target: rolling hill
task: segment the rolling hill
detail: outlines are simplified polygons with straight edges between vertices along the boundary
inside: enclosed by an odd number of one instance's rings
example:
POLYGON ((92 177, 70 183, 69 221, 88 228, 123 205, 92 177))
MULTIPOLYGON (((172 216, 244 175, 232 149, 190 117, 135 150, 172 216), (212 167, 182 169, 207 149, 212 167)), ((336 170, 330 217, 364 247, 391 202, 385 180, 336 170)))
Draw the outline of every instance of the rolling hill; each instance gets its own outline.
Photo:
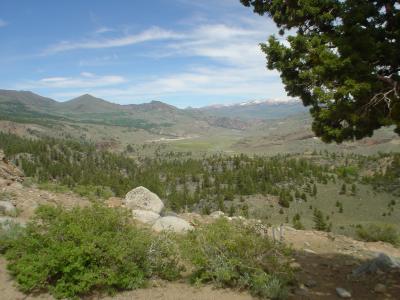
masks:
MULTIPOLYGON (((299 102, 278 103, 270 101, 254 101, 227 106, 211 106, 195 109, 181 109, 159 101, 152 101, 148 103, 122 105, 114 103, 86 94, 65 102, 61 102, 25 91, 0 90, 0 105, 4 119, 37 123, 43 123, 43 120, 61 119, 66 121, 121 126, 133 128, 147 129, 177 127, 187 130, 194 127, 202 129, 213 127, 240 130, 244 130, 258 125, 265 120, 278 119, 305 111, 299 102)), ((190 130, 194 133, 199 130, 190 130)))
POLYGON ((214 117, 238 118, 245 120, 252 120, 256 119, 265 120, 281 119, 292 115, 308 111, 308 109, 304 107, 300 101, 292 99, 284 101, 279 101, 272 99, 266 99, 264 100, 257 100, 232 104, 226 105, 213 105, 191 110, 198 111, 214 117))
POLYGON ((333 151, 372 153, 379 151, 394 151, 400 146, 400 140, 391 128, 382 128, 372 137, 361 141, 344 143, 340 145, 323 143, 315 137, 311 129, 311 118, 300 102, 292 100, 281 102, 270 100, 258 100, 229 105, 217 105, 198 108, 181 109, 159 101, 152 101, 148 103, 122 105, 114 103, 86 94, 65 102, 60 102, 26 91, 0 90, 0 131, 17 133, 26 136, 48 136, 58 138, 70 138, 94 142, 103 148, 122 151, 129 145, 163 144, 169 151, 191 151, 201 153, 217 152, 238 153, 252 153, 265 154, 303 152, 318 149, 333 151))

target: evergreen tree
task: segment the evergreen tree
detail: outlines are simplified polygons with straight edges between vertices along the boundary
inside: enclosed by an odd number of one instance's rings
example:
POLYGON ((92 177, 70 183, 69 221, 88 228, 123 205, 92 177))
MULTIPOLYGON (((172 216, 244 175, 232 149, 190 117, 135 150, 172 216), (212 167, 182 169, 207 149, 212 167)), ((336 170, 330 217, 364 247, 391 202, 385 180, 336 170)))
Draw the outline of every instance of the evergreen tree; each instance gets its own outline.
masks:
POLYGON ((325 220, 323 213, 319 210, 315 208, 313 213, 314 229, 318 230, 319 231, 325 231, 328 229, 328 225, 325 220))
POLYGON ((280 29, 280 34, 284 35, 285 31, 292 30, 291 34, 287 35, 286 44, 274 36, 270 37, 267 44, 261 46, 263 51, 267 56, 267 65, 269 69, 274 69, 279 71, 287 92, 291 97, 300 97, 305 106, 311 106, 311 113, 313 117, 313 131, 326 142, 358 139, 372 135, 373 131, 383 126, 394 125, 396 133, 400 134, 400 8, 399 1, 391 0, 380 1, 354 0, 297 1, 279 0, 270 1, 262 0, 240 0, 245 6, 252 7, 255 13, 270 16, 280 29))

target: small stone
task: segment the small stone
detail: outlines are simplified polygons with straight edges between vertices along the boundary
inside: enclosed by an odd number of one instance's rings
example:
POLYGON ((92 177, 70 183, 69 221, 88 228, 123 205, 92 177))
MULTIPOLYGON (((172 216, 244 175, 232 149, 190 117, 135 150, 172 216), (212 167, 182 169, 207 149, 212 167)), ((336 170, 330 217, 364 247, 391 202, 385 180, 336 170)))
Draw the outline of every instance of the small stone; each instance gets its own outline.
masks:
POLYGON ((291 262, 289 266, 291 266, 289 267, 295 270, 297 270, 301 269, 301 265, 297 262, 291 262))
POLYGON ((316 254, 316 252, 310 249, 306 248, 304 248, 304 252, 311 254, 316 254))
POLYGON ((387 289, 385 285, 380 283, 379 283, 375 285, 374 290, 375 292, 380 293, 385 293, 387 289))
POLYGON ((315 280, 311 279, 305 282, 305 286, 309 288, 313 288, 317 286, 317 282, 315 280))
POLYGON ((352 297, 351 293, 343 288, 339 287, 337 287, 336 290, 337 295, 342 298, 350 298, 352 297))

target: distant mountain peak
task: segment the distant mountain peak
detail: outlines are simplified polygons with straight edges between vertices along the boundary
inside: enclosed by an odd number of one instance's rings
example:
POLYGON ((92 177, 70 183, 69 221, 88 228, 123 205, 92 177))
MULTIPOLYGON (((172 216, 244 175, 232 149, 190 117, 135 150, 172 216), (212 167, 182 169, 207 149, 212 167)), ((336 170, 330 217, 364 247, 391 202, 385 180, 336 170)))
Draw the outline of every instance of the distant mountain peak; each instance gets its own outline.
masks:
POLYGON ((100 101, 98 100, 102 101, 107 102, 107 101, 100 98, 98 98, 90 94, 84 94, 80 96, 79 96, 68 101, 66 102, 75 101, 100 101))
POLYGON ((30 91, 26 91, 20 90, 22 91, 10 90, 0 89, 0 102, 9 101, 16 103, 21 103, 29 107, 44 106, 48 107, 49 106, 54 105, 57 103, 55 100, 45 97, 41 96, 30 91))
POLYGON ((200 111, 210 116, 218 117, 239 118, 249 120, 257 120, 276 119, 302 112, 306 112, 307 110, 299 100, 293 98, 275 99, 259 99, 230 104, 220 104, 203 107, 193 110, 200 111))
POLYGON ((297 104, 301 102, 297 99, 293 98, 271 98, 267 99, 261 99, 251 100, 243 102, 226 104, 217 104, 204 107, 202 108, 212 108, 216 109, 220 108, 237 107, 249 106, 258 105, 271 105, 292 104, 297 104))

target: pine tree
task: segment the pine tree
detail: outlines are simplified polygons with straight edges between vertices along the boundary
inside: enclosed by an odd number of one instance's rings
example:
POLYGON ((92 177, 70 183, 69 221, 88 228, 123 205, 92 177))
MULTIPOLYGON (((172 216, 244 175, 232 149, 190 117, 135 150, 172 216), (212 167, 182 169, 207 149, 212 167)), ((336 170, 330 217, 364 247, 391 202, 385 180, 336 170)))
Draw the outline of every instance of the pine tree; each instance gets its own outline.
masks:
POLYGON ((314 229, 318 230, 319 231, 326 231, 328 227, 323 214, 322 211, 319 210, 315 208, 313 213, 314 229))

